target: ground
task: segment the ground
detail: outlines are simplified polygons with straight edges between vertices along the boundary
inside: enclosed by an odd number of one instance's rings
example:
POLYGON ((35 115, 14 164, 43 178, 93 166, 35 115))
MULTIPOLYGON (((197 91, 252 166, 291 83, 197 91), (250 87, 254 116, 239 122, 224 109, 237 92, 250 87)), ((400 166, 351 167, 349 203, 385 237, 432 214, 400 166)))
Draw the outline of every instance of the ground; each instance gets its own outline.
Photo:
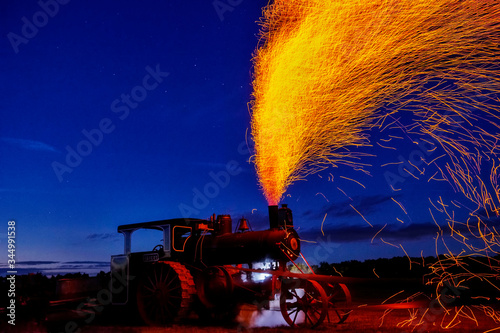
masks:
MULTIPOLYGON (((365 333, 390 332, 398 333, 411 332, 479 332, 500 331, 500 324, 477 309, 473 312, 475 320, 458 315, 453 322, 454 312, 450 312, 450 316, 445 316, 443 312, 437 310, 432 313, 428 311, 426 316, 420 325, 416 324, 420 322, 424 310, 393 310, 384 317, 384 310, 361 306, 351 313, 347 321, 341 324, 330 323, 326 322, 316 329, 294 329, 287 326, 269 327, 252 327, 256 324, 266 325, 265 321, 276 324, 282 322, 280 311, 268 311, 256 316, 251 307, 245 308, 239 316, 239 323, 229 324, 221 326, 205 325, 201 323, 194 317, 183 323, 163 328, 157 328, 131 325, 127 326, 107 322, 97 319, 89 325, 61 328, 52 332, 112 333, 161 332, 193 332, 216 333, 242 332, 257 333, 292 333, 299 332, 303 333, 344 332, 361 332, 365 333), (448 329, 443 327, 452 322, 448 329), (414 320, 410 321, 412 312, 414 320)), ((37 325, 33 320, 28 323, 19 323, 14 327, 8 326, 5 332, 48 332, 43 325, 37 325)), ((2 323, 0 327, 3 332, 4 328, 2 323)))

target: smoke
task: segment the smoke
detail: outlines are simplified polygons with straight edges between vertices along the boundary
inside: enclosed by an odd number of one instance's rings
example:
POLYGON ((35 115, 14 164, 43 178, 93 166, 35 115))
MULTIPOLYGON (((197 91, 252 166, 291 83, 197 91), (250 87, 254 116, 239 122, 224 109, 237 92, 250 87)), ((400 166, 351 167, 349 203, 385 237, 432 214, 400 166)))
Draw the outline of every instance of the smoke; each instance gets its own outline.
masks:
POLYGON ((248 328, 269 327, 273 327, 288 326, 282 315, 280 311, 279 300, 279 296, 278 294, 274 300, 270 301, 270 306, 269 310, 261 309, 257 305, 249 304, 245 304, 243 305, 237 318, 238 323, 242 326, 248 328))

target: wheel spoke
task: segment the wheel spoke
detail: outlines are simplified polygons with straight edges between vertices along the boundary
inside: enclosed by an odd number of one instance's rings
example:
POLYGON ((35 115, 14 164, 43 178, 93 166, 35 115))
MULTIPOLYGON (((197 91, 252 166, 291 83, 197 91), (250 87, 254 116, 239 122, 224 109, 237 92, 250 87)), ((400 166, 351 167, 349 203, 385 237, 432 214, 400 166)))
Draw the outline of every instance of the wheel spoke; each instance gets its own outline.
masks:
POLYGON ((313 328, 321 324, 326 317, 328 312, 328 299, 325 292, 319 283, 309 280, 304 281, 300 281, 300 290, 304 290, 302 296, 300 297, 297 289, 282 290, 281 311, 286 322, 293 327, 306 327, 313 328), (295 301, 284 298, 289 295, 293 295, 296 299, 295 301), (299 312, 304 314, 299 316, 299 312))
POLYGON ((158 306, 158 312, 157 321, 159 321, 163 320, 164 317, 165 319, 165 307, 163 306, 158 306))
MULTIPOLYGON (((154 271, 153 276, 154 274, 155 284, 157 286, 159 285, 158 276, 158 272, 156 271, 154 271)), ((161 268, 160 269, 161 271, 161 268)))
POLYGON ((296 311, 293 321, 293 323, 295 323, 298 315, 299 311, 296 311))
POLYGON ((168 270, 164 280, 163 279, 162 283, 166 283, 167 282, 171 272, 172 272, 171 268, 170 270, 168 270))
POLYGON ((172 283, 176 281, 177 279, 176 280, 174 276, 171 280, 170 278, 170 280, 165 286, 165 287, 169 287, 172 283))
POLYGON ((312 317, 310 317, 308 312, 305 312, 306 320, 307 323, 307 318, 310 322, 312 326, 314 324, 311 318, 312 317))
POLYGON ((192 277, 188 270, 182 265, 178 263, 173 263, 159 262, 151 265, 149 269, 141 276, 137 290, 137 304, 140 315, 147 324, 154 325, 164 325, 170 323, 177 317, 181 317, 187 313, 194 289, 190 286, 193 282, 192 277))
POLYGON ((161 307, 156 307, 155 316, 155 322, 158 322, 160 317, 161 317, 161 307))
POLYGON ((350 311, 343 310, 350 306, 351 300, 351 296, 349 291, 347 287, 343 284, 329 284, 327 288, 328 296, 328 305, 335 313, 337 319, 332 318, 332 322, 334 319, 337 323, 341 323, 346 320, 350 313, 350 311), (340 306, 340 309, 336 308, 340 306))
POLYGON ((169 286, 171 283, 169 283, 169 285, 165 286, 166 291, 168 291, 168 292, 180 289, 182 289, 180 285, 175 285, 170 288, 168 288, 169 286))
POLYGON ((339 320, 343 318, 342 317, 337 309, 336 311, 335 309, 335 312, 337 315, 339 319, 339 320))
POLYGON ((148 277, 149 285, 153 288, 157 285, 152 281, 151 277, 148 276, 147 279, 148 277))
POLYGON ((142 287, 146 290, 151 291, 149 292, 154 293, 154 290, 152 286, 151 288, 145 285, 142 287))
POLYGON ((158 276, 159 274, 159 283, 162 284, 163 284, 164 280, 163 282, 163 273, 164 269, 162 266, 159 270, 159 271, 156 275, 158 276))
POLYGON ((321 312, 319 308, 313 308, 314 312, 317 314, 321 315, 321 312))
MULTIPOLYGON (((166 305, 165 303, 163 307, 162 305, 162 309, 164 310, 165 314, 167 314, 168 317, 173 317, 173 314, 170 307, 166 306, 166 305)), ((169 304, 172 304, 170 301, 169 304)))

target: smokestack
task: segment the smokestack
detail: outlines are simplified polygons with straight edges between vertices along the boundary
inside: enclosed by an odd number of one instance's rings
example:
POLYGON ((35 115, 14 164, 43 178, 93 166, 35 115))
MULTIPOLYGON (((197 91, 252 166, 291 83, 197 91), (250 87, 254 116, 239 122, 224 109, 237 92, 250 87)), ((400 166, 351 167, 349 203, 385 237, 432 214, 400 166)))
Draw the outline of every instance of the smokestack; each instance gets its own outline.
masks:
POLYGON ((277 229, 279 226, 278 207, 277 205, 272 205, 268 206, 269 217, 270 229, 277 229))
POLYGON ((284 228, 285 229, 289 228, 293 228, 293 217, 292 212, 290 208, 288 208, 287 204, 282 204, 282 207, 278 209, 278 224, 280 228, 284 228))

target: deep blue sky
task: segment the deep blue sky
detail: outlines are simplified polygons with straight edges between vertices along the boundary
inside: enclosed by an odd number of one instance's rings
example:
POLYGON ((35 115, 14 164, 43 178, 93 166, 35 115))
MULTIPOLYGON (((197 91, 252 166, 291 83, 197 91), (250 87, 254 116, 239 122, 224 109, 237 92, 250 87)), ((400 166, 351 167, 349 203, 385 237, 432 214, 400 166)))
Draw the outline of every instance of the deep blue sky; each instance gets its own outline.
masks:
MULTIPOLYGON (((253 167, 246 162, 250 155, 244 143, 251 122, 247 105, 251 94, 251 58, 258 41, 258 21, 266 1, 224 1, 231 9, 219 14, 211 1, 118 1, 94 2, 71 1, 59 7, 53 18, 39 13, 43 10, 36 1, 10 1, 1 1, 0 88, 2 95, 0 131, 0 242, 5 245, 7 220, 17 221, 17 261, 109 261, 109 257, 122 251, 122 236, 116 233, 117 225, 152 220, 181 217, 183 207, 193 207, 194 189, 203 190, 212 180, 210 173, 220 173, 230 162, 237 167, 229 182, 189 215, 198 218, 208 218, 212 213, 233 215, 234 221, 244 214, 256 228, 264 226, 267 204, 259 188, 253 167), (107 130, 88 154, 71 165, 71 172, 54 171, 54 162, 65 165, 68 150, 87 149, 84 132, 101 127, 107 130), (25 23, 36 19, 40 27, 36 33, 25 23), (141 100, 136 104, 122 100, 132 93, 141 100), (152 71, 163 72, 156 78, 143 79, 152 71), (30 36, 20 42, 24 32, 30 36)), ((372 166, 371 177, 347 168, 332 168, 292 186, 285 200, 292 209, 301 237, 324 244, 305 246, 305 254, 314 262, 400 256, 405 254, 401 249, 371 239, 384 224, 383 239, 403 247, 412 255, 433 255, 435 227, 428 213, 429 198, 448 197, 453 190, 445 183, 430 183, 418 180, 405 176, 398 186, 403 190, 393 192, 384 176, 385 171, 397 172, 397 166, 379 167, 383 163, 397 161, 400 155, 406 159, 417 148, 407 138, 398 141, 397 151, 374 148, 367 151, 379 156, 365 159, 372 166), (350 203, 373 224, 373 229, 351 208, 350 203), (324 227, 325 237, 321 237, 320 226, 326 212, 324 227), (403 204, 408 214, 404 214, 392 198, 403 204), (340 176, 357 179, 365 188, 340 176)), ((153 247, 159 239, 145 241, 144 249, 153 247)), ((6 255, 1 255, 0 263, 6 263, 6 255)))

